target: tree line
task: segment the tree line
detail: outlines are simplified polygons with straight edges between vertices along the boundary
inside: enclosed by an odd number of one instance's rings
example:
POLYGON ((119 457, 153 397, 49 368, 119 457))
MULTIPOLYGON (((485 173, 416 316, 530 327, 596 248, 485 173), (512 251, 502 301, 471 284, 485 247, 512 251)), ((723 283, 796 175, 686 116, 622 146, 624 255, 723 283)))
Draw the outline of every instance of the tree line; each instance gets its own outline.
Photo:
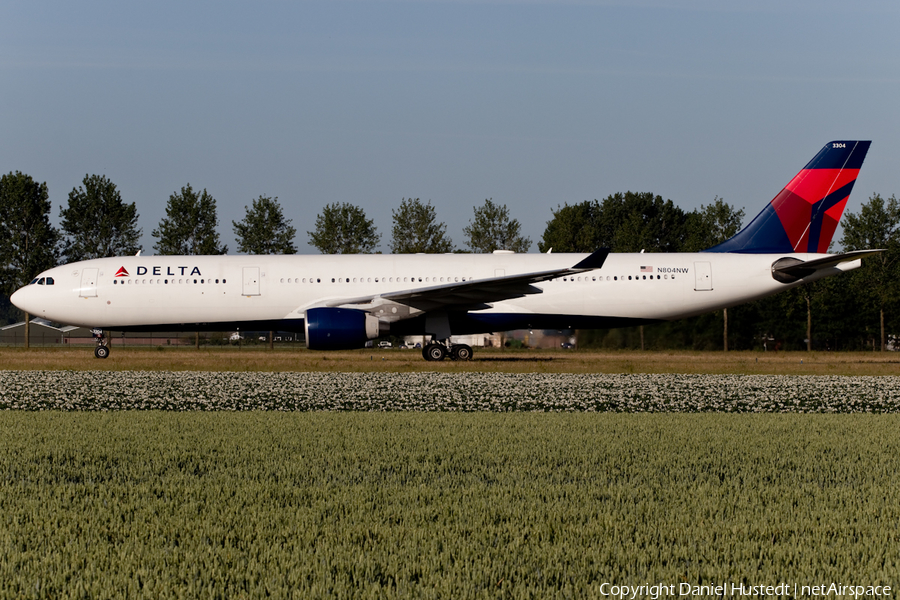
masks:
MULTIPOLYGON (((893 196, 886 200, 876 193, 857 214, 848 213, 842 222, 844 233, 840 243, 844 250, 883 248, 888 251, 866 260, 863 268, 718 313, 639 328, 579 332, 579 345, 609 348, 792 349, 800 348, 843 349, 884 348, 891 342, 888 332, 900 332, 898 283, 900 247, 900 202, 893 196)), ((135 203, 126 203, 114 183, 104 176, 88 175, 68 195, 68 204, 60 209, 60 229, 53 228, 49 220, 51 208, 47 186, 20 172, 11 172, 0 179, 0 319, 8 323, 20 317, 7 297, 41 271, 61 263, 138 253, 141 233, 135 203)), ((726 240, 738 231, 746 214, 717 197, 709 204, 688 212, 655 194, 627 192, 555 208, 537 247, 542 252, 590 252, 602 247, 617 252, 697 252, 726 240)), ((492 252, 499 249, 527 253, 533 242, 521 234, 521 223, 512 217, 507 207, 487 198, 464 229, 464 248, 456 248, 430 201, 404 197, 392 214, 393 223, 389 245, 391 253, 492 252)), ((204 189, 198 192, 189 183, 169 196, 165 216, 152 232, 158 255, 226 254, 229 248, 220 240, 215 198, 204 189)), ((346 202, 327 204, 317 216, 313 230, 307 232, 311 245, 326 254, 375 252, 382 238, 361 207, 346 202)), ((296 230, 285 217, 277 197, 260 196, 247 206, 242 221, 231 221, 239 252, 254 254, 295 254, 296 230)))

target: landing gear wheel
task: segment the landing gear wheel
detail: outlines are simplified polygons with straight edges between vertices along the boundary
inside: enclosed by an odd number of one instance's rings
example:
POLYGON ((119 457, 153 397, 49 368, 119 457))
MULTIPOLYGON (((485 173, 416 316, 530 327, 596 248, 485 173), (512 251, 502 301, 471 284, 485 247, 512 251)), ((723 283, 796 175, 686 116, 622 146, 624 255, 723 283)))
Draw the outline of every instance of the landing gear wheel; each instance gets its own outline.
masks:
POLYGON ((463 344, 458 344, 451 347, 450 353, 452 360, 465 361, 471 360, 473 353, 472 349, 470 346, 463 344))
POLYGON ((442 344, 428 344, 423 350, 423 355, 426 360, 431 361, 443 361, 447 354, 447 350, 442 344))
POLYGON ((94 353, 96 358, 103 359, 107 358, 110 354, 110 350, 108 346, 104 345, 99 345, 95 347, 94 353))

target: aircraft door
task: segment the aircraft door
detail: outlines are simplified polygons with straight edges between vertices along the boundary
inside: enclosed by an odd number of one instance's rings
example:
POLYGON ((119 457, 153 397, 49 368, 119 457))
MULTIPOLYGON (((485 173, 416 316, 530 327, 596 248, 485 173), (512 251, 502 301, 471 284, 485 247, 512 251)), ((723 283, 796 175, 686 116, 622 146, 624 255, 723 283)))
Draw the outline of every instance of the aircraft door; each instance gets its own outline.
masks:
POLYGON ((97 295, 98 268, 85 268, 82 272, 81 283, 79 293, 79 297, 96 297, 97 295))
POLYGON ((711 262, 694 262, 695 276, 695 291, 711 291, 713 288, 711 278, 711 262))
POLYGON ((245 296, 251 296, 260 295, 260 267, 243 267, 243 279, 242 294, 245 296))

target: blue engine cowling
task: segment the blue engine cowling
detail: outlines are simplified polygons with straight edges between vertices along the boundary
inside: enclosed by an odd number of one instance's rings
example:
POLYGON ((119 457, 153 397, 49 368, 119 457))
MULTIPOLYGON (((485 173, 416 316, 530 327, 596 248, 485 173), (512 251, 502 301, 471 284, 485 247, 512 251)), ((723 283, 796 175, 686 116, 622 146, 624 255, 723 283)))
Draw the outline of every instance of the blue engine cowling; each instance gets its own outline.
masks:
POLYGON ((315 350, 333 350, 363 348, 367 340, 378 338, 379 333, 379 320, 362 310, 323 307, 306 310, 304 324, 307 348, 315 350))

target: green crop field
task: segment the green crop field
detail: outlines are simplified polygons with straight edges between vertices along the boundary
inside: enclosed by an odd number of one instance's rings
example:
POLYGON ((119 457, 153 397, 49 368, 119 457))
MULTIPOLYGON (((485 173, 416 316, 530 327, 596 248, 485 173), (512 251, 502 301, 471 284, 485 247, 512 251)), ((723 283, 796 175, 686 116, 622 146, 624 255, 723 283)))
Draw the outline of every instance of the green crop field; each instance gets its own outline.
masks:
POLYGON ((571 598, 602 597, 603 584, 823 584, 896 585, 900 580, 900 417, 894 415, 515 413, 314 412, 12 411, 0 411, 0 598, 395 598, 571 598))

